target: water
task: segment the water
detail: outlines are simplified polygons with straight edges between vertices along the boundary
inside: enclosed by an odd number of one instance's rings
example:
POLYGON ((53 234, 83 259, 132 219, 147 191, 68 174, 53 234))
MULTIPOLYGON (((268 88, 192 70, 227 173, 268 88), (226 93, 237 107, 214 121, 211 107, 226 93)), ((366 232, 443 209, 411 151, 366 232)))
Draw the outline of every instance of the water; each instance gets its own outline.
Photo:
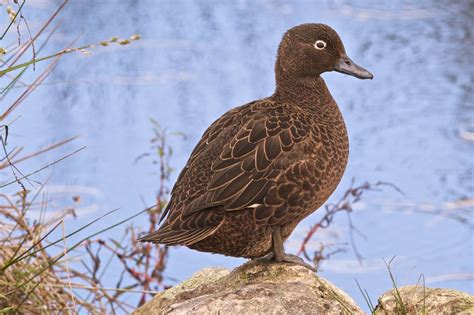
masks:
MULTIPOLYGON (((44 53, 61 49, 83 31, 77 45, 101 41, 115 35, 126 37, 138 32, 143 38, 129 46, 94 49, 92 56, 72 55, 63 57, 54 73, 14 113, 22 116, 11 128, 10 144, 25 146, 31 152, 64 138, 80 134, 79 139, 57 151, 18 165, 27 173, 85 144, 87 149, 34 178, 43 182, 52 172, 49 191, 57 204, 71 204, 71 195, 81 194, 78 220, 66 222, 71 229, 113 208, 122 208, 113 220, 126 217, 153 202, 158 182, 155 166, 149 160, 133 161, 141 154, 150 150, 148 141, 152 136, 150 118, 155 118, 168 130, 184 132, 188 138, 170 138, 175 152, 171 164, 178 170, 182 168, 190 152, 207 126, 229 108, 272 94, 274 88, 273 65, 277 46, 284 30, 305 22, 325 22, 338 30, 350 58, 376 75, 373 81, 362 81, 336 73, 326 73, 324 77, 346 120, 351 142, 350 161, 343 180, 330 201, 337 201, 355 177, 357 183, 383 181, 394 183, 404 191, 405 196, 389 188, 366 194, 352 216, 353 222, 368 239, 356 235, 356 244, 365 261, 359 264, 352 250, 334 256, 322 265, 320 274, 347 292, 366 307, 354 281, 355 277, 374 299, 392 286, 383 261, 397 255, 392 269, 400 285, 415 283, 423 272, 428 286, 453 288, 473 293, 473 228, 447 218, 451 213, 472 219, 473 191, 474 68, 472 62, 474 18, 474 1, 459 1, 446 5, 435 1, 403 2, 382 5, 378 2, 324 1, 230 1, 225 3, 209 1, 98 1, 92 6, 88 2, 72 0, 61 14, 62 24, 44 53), (431 215, 439 210, 443 215, 431 215)), ((183 248, 172 249, 166 275, 181 281, 203 267, 215 266, 236 267, 244 260, 196 252, 183 248)), ((54 1, 30 2, 24 13, 34 31, 59 3, 54 1)), ((349 242, 347 218, 341 214, 330 229, 316 235, 315 240, 333 243, 349 242)), ((295 252, 309 227, 322 215, 315 213, 300 224, 287 243, 287 251, 295 252)), ((2 110, 13 101, 11 97, 2 101, 2 110)), ((145 224, 145 217, 134 220, 136 225, 145 224)), ((10 174, 3 172, 0 181, 10 179, 10 174)), ((111 222, 101 222, 96 228, 106 226, 111 222)), ((317 242, 312 242, 312 249, 317 249, 317 242)))

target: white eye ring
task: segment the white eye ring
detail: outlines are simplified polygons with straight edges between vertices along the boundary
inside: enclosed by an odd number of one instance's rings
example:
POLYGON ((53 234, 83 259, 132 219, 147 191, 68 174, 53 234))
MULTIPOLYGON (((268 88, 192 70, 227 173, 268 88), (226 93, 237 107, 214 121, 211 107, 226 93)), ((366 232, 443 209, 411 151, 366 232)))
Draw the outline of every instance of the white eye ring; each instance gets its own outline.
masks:
POLYGON ((324 49, 327 45, 325 41, 321 40, 317 40, 314 45, 315 48, 319 50, 320 50, 324 49))

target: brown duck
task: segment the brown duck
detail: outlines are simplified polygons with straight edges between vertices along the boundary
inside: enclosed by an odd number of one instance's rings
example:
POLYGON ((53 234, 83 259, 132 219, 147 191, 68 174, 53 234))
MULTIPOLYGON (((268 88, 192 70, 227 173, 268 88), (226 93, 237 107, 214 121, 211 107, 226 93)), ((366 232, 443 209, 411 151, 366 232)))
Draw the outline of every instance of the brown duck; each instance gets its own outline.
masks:
POLYGON ((333 70, 354 76, 361 79, 372 79, 374 75, 357 65, 347 56, 339 35, 331 27, 321 24, 303 24, 292 28, 286 32, 279 47, 275 66, 276 80, 276 90, 272 96, 243 105, 229 111, 218 119, 206 130, 179 176, 171 194, 171 199, 164 211, 161 220, 166 219, 157 231, 143 237, 139 240, 170 245, 183 245, 196 250, 238 257, 255 258, 265 256, 278 262, 285 261, 309 266, 296 256, 285 254, 283 244, 299 222, 320 207, 335 190, 345 170, 348 158, 348 137, 341 112, 320 75, 333 70))

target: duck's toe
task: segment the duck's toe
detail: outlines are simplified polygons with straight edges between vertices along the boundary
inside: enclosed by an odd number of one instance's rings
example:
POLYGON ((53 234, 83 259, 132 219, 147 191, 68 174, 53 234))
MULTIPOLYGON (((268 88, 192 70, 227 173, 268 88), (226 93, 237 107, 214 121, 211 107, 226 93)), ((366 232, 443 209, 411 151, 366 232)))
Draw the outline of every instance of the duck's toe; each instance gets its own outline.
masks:
POLYGON ((318 271, 317 270, 314 266, 312 266, 304 261, 303 259, 295 255, 289 254, 285 254, 282 258, 281 262, 286 262, 295 264, 303 266, 309 269, 314 272, 318 271))

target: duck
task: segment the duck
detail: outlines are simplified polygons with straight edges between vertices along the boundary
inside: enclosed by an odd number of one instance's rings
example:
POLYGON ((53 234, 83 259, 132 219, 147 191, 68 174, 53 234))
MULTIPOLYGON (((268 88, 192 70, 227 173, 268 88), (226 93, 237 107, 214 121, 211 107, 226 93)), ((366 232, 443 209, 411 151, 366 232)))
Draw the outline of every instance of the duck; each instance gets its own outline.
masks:
POLYGON ((285 253, 284 243, 294 230, 298 223, 322 206, 335 190, 343 175, 348 161, 349 149, 348 135, 341 112, 321 76, 325 72, 335 71, 361 79, 372 79, 373 75, 350 59, 337 32, 327 24, 309 23, 293 27, 285 32, 278 48, 275 66, 276 89, 272 95, 229 110, 210 125, 197 144, 171 190, 171 197, 160 218, 161 227, 138 240, 158 244, 186 246, 194 250, 250 259, 267 259, 271 261, 299 264, 315 270, 299 257, 285 253))

